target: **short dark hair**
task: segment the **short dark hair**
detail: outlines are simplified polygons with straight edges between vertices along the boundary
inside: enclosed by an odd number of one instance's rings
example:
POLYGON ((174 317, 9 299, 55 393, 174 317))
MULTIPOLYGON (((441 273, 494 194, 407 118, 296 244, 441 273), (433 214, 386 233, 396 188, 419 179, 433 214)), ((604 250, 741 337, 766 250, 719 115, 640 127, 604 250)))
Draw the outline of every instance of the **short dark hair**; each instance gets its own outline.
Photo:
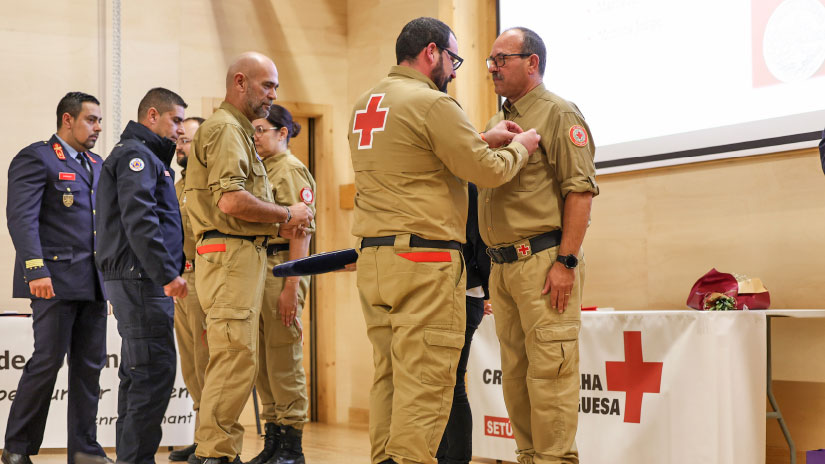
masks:
POLYGON ((532 30, 525 27, 514 27, 507 30, 517 30, 522 32, 523 38, 521 53, 530 54, 536 54, 539 59, 539 70, 540 76, 544 76, 546 65, 546 48, 544 42, 538 34, 532 30))
POLYGON ((81 92, 69 92, 59 101, 56 112, 57 116, 57 129, 59 130, 62 126, 62 118, 63 114, 68 113, 72 118, 76 118, 82 110, 82 105, 84 102, 88 102, 100 105, 99 100, 92 95, 81 92))
POLYGON ((191 121, 195 121, 200 125, 202 125, 205 121, 205 119, 201 117, 193 116, 192 116, 184 119, 183 122, 191 121))
POLYGON ((188 106, 182 98, 176 93, 170 90, 161 87, 157 87, 148 91, 139 104, 138 111, 138 120, 142 119, 147 115, 149 108, 154 108, 160 113, 164 113, 172 110, 174 106, 180 106, 184 108, 188 106))
POLYGON ((301 129, 301 125, 293 120, 291 113, 285 108, 277 104, 273 104, 266 119, 275 127, 279 129, 285 126, 288 130, 288 140, 298 135, 301 129))
POLYGON ((396 41, 396 51, 397 65, 408 60, 415 60, 419 53, 430 43, 435 43, 440 49, 447 49, 449 46, 449 35, 453 33, 449 26, 437 19, 429 17, 419 17, 408 22, 403 28, 396 41))

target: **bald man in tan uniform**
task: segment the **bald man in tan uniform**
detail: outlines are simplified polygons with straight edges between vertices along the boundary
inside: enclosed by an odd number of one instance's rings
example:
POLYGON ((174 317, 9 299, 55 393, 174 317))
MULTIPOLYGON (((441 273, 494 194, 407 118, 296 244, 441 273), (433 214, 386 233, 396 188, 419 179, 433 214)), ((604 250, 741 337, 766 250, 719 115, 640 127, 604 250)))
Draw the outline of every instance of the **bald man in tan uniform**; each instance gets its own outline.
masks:
POLYGON ((277 70, 273 62, 261 54, 250 52, 242 55, 231 65, 227 74, 227 91, 225 100, 214 114, 204 122, 194 137, 191 159, 188 163, 185 190, 189 215, 197 242, 195 272, 200 302, 205 313, 210 360, 206 371, 200 409, 200 423, 195 433, 196 455, 206 464, 239 462, 244 430, 238 419, 252 389, 257 371, 258 326, 264 283, 268 235, 279 234, 278 224, 284 224, 279 233, 285 236, 285 229, 308 226, 313 217, 311 210, 302 202, 286 207, 275 204, 265 167, 256 153, 253 141, 254 129, 250 121, 267 115, 279 85, 277 70))
POLYGON ((507 147, 493 151, 473 128, 456 101, 443 92, 460 62, 455 36, 446 24, 432 18, 417 18, 406 25, 397 40, 396 53, 399 65, 392 68, 389 75, 357 100, 351 122, 350 144, 357 192, 353 233, 358 238, 357 282, 370 341, 374 350, 375 376, 370 398, 370 434, 373 463, 435 463, 434 457, 450 412, 456 367, 464 341, 465 319, 465 272, 459 245, 464 241, 468 197, 465 179, 490 188, 509 180, 525 165, 538 140, 534 130, 512 135, 503 123, 483 135, 491 146, 513 139, 507 147))
POLYGON ((530 30, 519 28, 506 31, 494 42, 488 64, 497 94, 507 98, 501 111, 487 124, 491 127, 505 119, 525 127, 534 127, 542 137, 537 152, 516 178, 496 188, 481 188, 479 194, 479 229, 493 262, 489 284, 497 334, 501 343, 502 383, 505 401, 517 444, 519 463, 579 463, 574 441, 577 427, 577 410, 579 398, 578 341, 584 262, 580 249, 589 220, 592 197, 598 194, 593 160, 595 151, 589 129, 577 107, 546 90, 542 82, 546 54, 543 41, 530 30))

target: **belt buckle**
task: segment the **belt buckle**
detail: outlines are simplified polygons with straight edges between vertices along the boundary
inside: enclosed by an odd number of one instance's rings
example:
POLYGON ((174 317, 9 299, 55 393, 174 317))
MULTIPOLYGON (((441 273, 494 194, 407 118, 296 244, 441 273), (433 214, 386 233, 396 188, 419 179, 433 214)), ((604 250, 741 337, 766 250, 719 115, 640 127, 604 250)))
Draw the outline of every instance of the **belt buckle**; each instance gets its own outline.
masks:
POLYGON ((529 239, 513 245, 514 250, 515 249, 518 259, 525 258, 531 255, 532 251, 531 245, 529 239))
POLYGON ((498 264, 501 264, 503 260, 500 251, 497 249, 492 247, 488 247, 486 250, 486 254, 490 257, 492 261, 498 264))

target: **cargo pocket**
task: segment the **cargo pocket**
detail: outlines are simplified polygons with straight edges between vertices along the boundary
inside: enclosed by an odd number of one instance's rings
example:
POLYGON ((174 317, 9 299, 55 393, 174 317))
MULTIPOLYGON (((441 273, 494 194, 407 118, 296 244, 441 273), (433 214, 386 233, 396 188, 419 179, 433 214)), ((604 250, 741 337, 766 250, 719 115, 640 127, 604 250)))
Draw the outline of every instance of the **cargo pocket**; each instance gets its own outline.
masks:
POLYGON ((210 349, 236 351, 253 351, 252 323, 250 319, 251 309, 243 309, 214 307, 209 309, 207 316, 207 324, 208 338, 210 349))
POLYGON ((574 363, 577 353, 577 341, 579 329, 579 324, 567 324, 548 327, 538 327, 535 332, 535 341, 533 345, 533 355, 530 363, 531 377, 541 379, 552 379, 562 377, 573 372, 574 363))
POLYGON ((456 381, 456 372, 457 364, 465 339, 464 333, 459 333, 428 329, 424 329, 425 350, 424 361, 422 366, 421 381, 426 384, 441 386, 454 386, 456 381))

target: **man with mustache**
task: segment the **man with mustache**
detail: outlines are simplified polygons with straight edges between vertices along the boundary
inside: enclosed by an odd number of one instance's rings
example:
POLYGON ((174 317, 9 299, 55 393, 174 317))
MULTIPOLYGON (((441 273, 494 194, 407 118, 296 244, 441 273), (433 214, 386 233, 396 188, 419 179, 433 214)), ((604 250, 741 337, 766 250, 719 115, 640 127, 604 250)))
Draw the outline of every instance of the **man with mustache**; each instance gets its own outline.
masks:
POLYGON ((588 125, 575 105, 546 90, 543 83, 547 52, 542 39, 533 31, 520 27, 505 31, 494 42, 487 64, 497 94, 506 98, 501 110, 488 122, 488 128, 507 121, 534 128, 542 135, 538 150, 518 176, 503 185, 479 188, 479 229, 493 262, 490 275, 489 286, 497 333, 501 345, 502 387, 518 450, 520 464, 579 463, 575 442, 579 396, 578 343, 584 264, 581 246, 589 221, 592 198, 600 192, 595 180, 594 146, 588 125))
MULTIPOLYGON (((208 350, 205 334, 205 316, 198 300, 194 275, 195 241, 186 206, 186 198, 183 193, 188 161, 194 136, 204 119, 199 117, 188 117, 183 122, 184 133, 177 139, 176 150, 176 161, 182 167, 181 178, 174 184, 179 204, 183 229, 183 249, 185 260, 184 270, 182 276, 187 283, 188 295, 184 298, 176 298, 174 321, 182 377, 192 398, 196 428, 199 423, 199 409, 205 371, 208 360, 208 350)), ((184 448, 172 451, 169 456, 169 461, 187 461, 194 454, 196 443, 184 448)))
POLYGON ((68 354, 69 375, 67 463, 72 464, 76 452, 106 457, 96 438, 96 420, 99 396, 99 374, 105 363, 106 323, 107 310, 102 278, 95 267, 93 251, 96 239, 93 216, 97 186, 103 159, 88 150, 94 147, 101 129, 101 105, 95 97, 81 92, 69 92, 57 104, 57 132, 47 141, 36 142, 20 151, 12 160, 8 171, 7 224, 16 252, 12 297, 31 299, 34 352, 24 367, 9 414, 2 457, 2 464, 32 464, 29 455, 39 454, 56 378, 64 358, 68 354))
POLYGON ((372 463, 432 463, 449 415, 460 353, 465 341, 465 275, 460 243, 465 241, 468 199, 466 180, 491 188, 510 180, 525 165, 539 138, 533 129, 522 133, 518 125, 503 123, 479 136, 456 101, 444 92, 462 61, 454 34, 447 25, 437 19, 423 17, 406 23, 396 42, 397 65, 391 68, 389 75, 357 99, 351 118, 349 139, 357 191, 353 232, 358 239, 357 282, 369 338, 373 346, 375 373, 370 398, 370 432, 372 463))
POLYGON ((277 69, 271 59, 259 53, 247 52, 238 57, 229 67, 226 78, 226 97, 219 109, 202 124, 194 137, 191 155, 188 161, 184 193, 196 243, 195 274, 199 300, 205 313, 209 358, 199 410, 200 422, 195 434, 197 446, 195 454, 202 462, 210 464, 240 462, 244 429, 239 422, 239 417, 252 389, 257 371, 258 326, 264 286, 268 235, 301 234, 301 228, 309 225, 314 213, 301 201, 288 207, 275 204, 265 167, 254 149, 252 120, 266 117, 274 100, 279 83, 277 69))

